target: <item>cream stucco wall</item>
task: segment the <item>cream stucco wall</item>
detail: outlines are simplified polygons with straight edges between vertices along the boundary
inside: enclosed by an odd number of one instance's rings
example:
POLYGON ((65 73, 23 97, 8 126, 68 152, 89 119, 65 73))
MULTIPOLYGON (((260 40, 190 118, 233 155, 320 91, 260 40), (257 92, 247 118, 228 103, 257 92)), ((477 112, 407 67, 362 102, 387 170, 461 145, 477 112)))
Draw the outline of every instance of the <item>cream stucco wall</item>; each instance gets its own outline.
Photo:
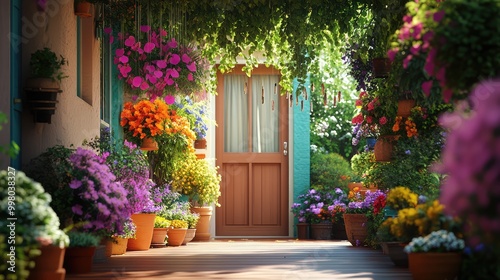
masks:
POLYGON ((61 81, 61 88, 63 92, 58 94, 58 102, 56 112, 52 117, 51 124, 39 123, 34 123, 32 115, 28 107, 24 108, 22 119, 22 140, 21 147, 23 154, 22 163, 27 164, 29 160, 43 152, 48 148, 58 144, 68 146, 72 144, 80 147, 84 139, 89 139, 98 135, 100 126, 100 76, 99 41, 92 37, 90 46, 92 51, 91 60, 92 64, 91 85, 91 100, 87 102, 77 96, 77 18, 74 14, 73 0, 48 0, 48 10, 44 13, 37 11, 35 1, 23 1, 23 9, 22 28, 23 36, 26 40, 23 46, 22 69, 22 81, 26 81, 29 76, 29 62, 31 53, 44 47, 51 48, 56 54, 60 54, 69 61, 69 65, 64 67, 64 73, 70 77, 61 81))

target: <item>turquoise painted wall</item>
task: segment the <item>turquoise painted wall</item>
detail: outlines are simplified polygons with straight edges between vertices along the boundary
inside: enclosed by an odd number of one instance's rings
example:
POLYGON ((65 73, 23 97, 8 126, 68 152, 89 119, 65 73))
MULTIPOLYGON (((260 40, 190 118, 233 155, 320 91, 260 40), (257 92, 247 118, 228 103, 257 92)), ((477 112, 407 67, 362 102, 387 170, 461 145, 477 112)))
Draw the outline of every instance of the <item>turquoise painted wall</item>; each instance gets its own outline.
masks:
MULTIPOLYGON (((306 100, 305 99, 303 94, 298 97, 298 106, 295 99, 293 103, 293 129, 294 133, 293 138, 293 151, 294 155, 293 170, 293 178, 294 182, 293 189, 293 196, 294 202, 296 202, 297 196, 307 191, 310 186, 310 103, 310 99, 306 100), (301 102, 303 102, 303 107, 302 109, 301 102)), ((293 87, 293 92, 295 92, 299 84, 297 80, 294 80, 293 87)), ((310 89, 309 81, 307 79, 305 86, 308 92, 308 96, 310 96, 309 88, 310 89)), ((294 226, 294 236, 297 236, 296 228, 294 226)), ((297 219, 295 219, 295 223, 297 223, 297 219)), ((302 92, 302 86, 300 90, 302 92)))

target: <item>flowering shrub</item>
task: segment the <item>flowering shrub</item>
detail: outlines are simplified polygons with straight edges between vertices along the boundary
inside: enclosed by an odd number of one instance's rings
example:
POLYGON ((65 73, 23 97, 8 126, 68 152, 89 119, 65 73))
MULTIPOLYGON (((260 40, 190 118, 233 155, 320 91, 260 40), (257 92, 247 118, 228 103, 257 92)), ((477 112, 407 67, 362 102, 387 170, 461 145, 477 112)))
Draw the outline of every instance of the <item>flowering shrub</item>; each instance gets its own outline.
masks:
POLYGON ((372 212, 375 214, 381 213, 382 209, 385 205, 386 193, 380 190, 373 191, 369 190, 365 192, 364 199, 359 192, 350 192, 349 200, 350 200, 347 206, 346 213, 368 214, 368 213, 372 212))
POLYGON ((444 205, 440 204, 438 200, 434 200, 423 204, 419 204, 413 208, 407 208, 399 210, 396 218, 389 218, 382 223, 389 227, 390 227, 390 233, 395 237, 402 242, 409 242, 413 237, 424 236, 436 230, 444 229, 458 233, 458 228, 460 224, 459 220, 451 216, 446 215, 444 212, 444 205))
POLYGON ((71 180, 68 187, 72 190, 72 197, 67 198, 71 203, 72 219, 74 223, 84 222, 83 228, 87 231, 94 232, 102 232, 122 234, 125 220, 129 217, 128 202, 126 197, 128 193, 120 183, 115 181, 115 176, 110 172, 109 168, 105 163, 106 154, 100 157, 92 151, 78 148, 75 152, 69 156, 69 161, 72 165, 72 169, 70 174, 71 180))
POLYGON ((193 202, 201 206, 208 205, 214 203, 219 207, 218 199, 221 194, 220 189, 221 176, 217 172, 218 167, 214 167, 205 159, 198 160, 195 155, 190 155, 176 167, 172 175, 172 181, 171 185, 173 189, 189 196, 189 199, 193 202))
MULTIPOLYGON (((176 93, 190 94, 199 90, 201 87, 204 68, 198 50, 193 47, 179 45, 175 38, 167 39, 167 33, 164 29, 153 30, 150 26, 144 25, 140 27, 140 32, 135 36, 128 34, 118 34, 120 46, 115 52, 114 62, 117 66, 119 72, 118 77, 123 80, 133 89, 137 89, 146 93, 147 97, 153 100, 159 97, 167 97, 167 100, 173 101, 172 95, 176 93)), ((106 28, 105 33, 111 33, 112 29, 106 28)), ((113 36, 109 40, 114 41, 113 36)))
POLYGON ((469 107, 459 106, 455 112, 441 117, 442 125, 450 130, 441 158, 442 162, 439 171, 448 175, 442 185, 440 200, 446 207, 446 213, 453 215, 457 215, 467 222, 467 230, 470 234, 470 242, 475 243, 481 242, 487 245, 500 247, 500 210, 498 203, 500 196, 498 189, 500 178, 500 155, 499 151, 500 145, 500 137, 499 133, 500 121, 497 115, 500 110, 500 80, 483 81, 470 96, 470 100, 473 104, 475 110, 471 111, 469 107))
POLYGON ((191 126, 191 130, 195 133, 197 139, 201 139, 205 138, 208 128, 208 124, 212 122, 207 115, 207 107, 205 102, 194 102, 189 96, 185 96, 182 101, 178 103, 176 101, 175 105, 180 109, 178 113, 185 117, 189 120, 191 126))
POLYGON ((359 110, 359 113, 353 117, 352 122, 353 125, 356 125, 355 134, 353 130, 353 135, 357 136, 353 139, 353 145, 357 145, 357 143, 354 139, 358 139, 362 136, 364 137, 375 136, 378 134, 378 130, 380 125, 385 125, 388 121, 387 116, 380 116, 377 110, 381 105, 380 100, 376 96, 372 94, 368 94, 366 91, 362 91, 359 96, 359 98, 355 101, 356 106, 359 110))
POLYGON ((413 238, 411 242, 404 248, 405 252, 409 253, 428 252, 453 252, 462 251, 465 245, 464 240, 457 238, 453 232, 449 232, 445 230, 437 230, 439 231, 434 231, 424 237, 417 237, 413 238))
POLYGON ((416 207, 418 202, 418 198, 417 194, 413 192, 407 187, 400 186, 389 190, 387 195, 386 202, 387 206, 391 207, 393 209, 398 210, 407 208, 416 207))
POLYGON ((297 202, 293 204, 291 210, 295 217, 297 217, 300 223, 319 223, 322 221, 330 221, 335 222, 340 220, 345 210, 345 203, 347 199, 346 193, 337 187, 333 193, 326 191, 319 191, 313 188, 307 192, 298 196, 297 198, 297 202))
POLYGON ((84 141, 84 145, 87 145, 95 149, 98 153, 107 155, 106 162, 110 170, 116 177, 116 181, 120 182, 127 191, 128 208, 130 215, 142 212, 144 207, 150 203, 151 196, 150 192, 151 185, 149 181, 149 164, 145 155, 135 144, 126 140, 122 143, 116 143, 111 137, 109 128, 105 128, 101 130, 101 136, 89 142, 84 141))
POLYGON ((119 235, 115 234, 112 236, 116 237, 125 238, 123 239, 135 238, 136 234, 136 226, 133 222, 131 218, 128 218, 124 223, 123 229, 123 233, 119 235))

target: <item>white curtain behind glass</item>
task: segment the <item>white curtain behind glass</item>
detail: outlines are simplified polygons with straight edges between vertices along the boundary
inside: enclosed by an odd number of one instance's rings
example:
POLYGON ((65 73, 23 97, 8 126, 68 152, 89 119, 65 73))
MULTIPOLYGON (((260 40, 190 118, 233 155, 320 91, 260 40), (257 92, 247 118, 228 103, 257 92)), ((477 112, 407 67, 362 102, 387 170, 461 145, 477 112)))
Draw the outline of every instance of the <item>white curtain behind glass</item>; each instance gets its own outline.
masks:
POLYGON ((279 85, 279 75, 254 75, 252 78, 252 116, 253 152, 258 153, 275 152, 279 152, 279 85))
POLYGON ((225 75, 224 78, 224 152, 248 152, 248 125, 249 121, 248 112, 248 97, 245 93, 245 88, 246 76, 242 75, 225 75))

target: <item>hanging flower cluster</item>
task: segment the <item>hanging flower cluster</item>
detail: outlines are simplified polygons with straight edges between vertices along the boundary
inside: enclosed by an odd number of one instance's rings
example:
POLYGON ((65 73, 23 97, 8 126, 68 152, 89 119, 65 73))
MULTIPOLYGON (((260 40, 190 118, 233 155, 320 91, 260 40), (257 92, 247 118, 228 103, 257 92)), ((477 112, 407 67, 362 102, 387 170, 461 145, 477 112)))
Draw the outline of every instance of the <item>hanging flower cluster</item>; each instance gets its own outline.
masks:
POLYGON ((184 136, 189 140, 194 140, 196 137, 194 133, 190 128, 189 120, 177 114, 175 110, 171 110, 167 104, 161 99, 156 99, 152 102, 149 100, 142 100, 135 104, 128 102, 124 104, 124 108, 121 114, 121 119, 120 124, 124 129, 126 134, 136 140, 144 139, 146 137, 151 137, 153 138, 168 135, 178 134, 184 136))
POLYGON ((372 137, 376 136, 379 132, 380 127, 386 125, 388 121, 388 117, 383 114, 381 108, 381 103, 378 97, 371 95, 364 91, 362 91, 359 96, 359 98, 355 101, 356 106, 359 110, 359 113, 353 117, 352 122, 355 126, 353 130, 353 145, 357 145, 361 137, 372 137))
MULTIPOLYGON (((145 25, 140 27, 140 33, 135 36, 130 34, 118 34, 119 41, 121 45, 115 52, 114 62, 117 66, 119 72, 118 77, 125 80, 131 89, 140 91, 146 94, 147 97, 153 100, 159 97, 169 97, 169 104, 173 103, 172 96, 177 93, 190 94, 201 89, 201 79, 204 75, 205 68, 203 65, 197 49, 193 47, 180 45, 174 38, 166 39, 167 32, 161 28, 155 31, 149 26, 145 25)), ((111 34, 111 28, 105 28, 106 33, 111 34)), ((110 41, 113 42, 113 38, 110 34, 110 41)))
POLYGON ((440 201, 446 205, 446 211, 451 214, 457 215, 468 222, 469 241, 487 243, 500 248, 500 209, 499 205, 500 197, 499 186, 500 176, 500 79, 482 82, 469 97, 474 107, 474 112, 467 106, 459 106, 455 112, 445 115, 441 118, 442 125, 449 130, 442 156, 442 163, 438 171, 448 175, 441 189, 440 201))

